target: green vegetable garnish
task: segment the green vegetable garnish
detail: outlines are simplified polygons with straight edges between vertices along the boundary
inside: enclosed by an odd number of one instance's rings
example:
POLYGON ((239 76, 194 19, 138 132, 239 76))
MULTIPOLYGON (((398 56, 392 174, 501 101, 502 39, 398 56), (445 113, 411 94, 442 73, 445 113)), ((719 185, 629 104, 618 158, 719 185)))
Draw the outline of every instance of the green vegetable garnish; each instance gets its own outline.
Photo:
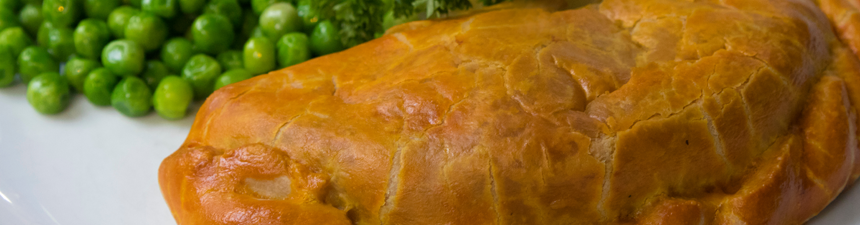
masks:
POLYGON ((103 50, 101 58, 103 66, 114 74, 120 76, 135 76, 143 71, 145 56, 144 49, 138 44, 129 40, 115 40, 107 45, 103 50))
POLYGON ((243 69, 233 69, 235 70, 230 70, 226 72, 219 77, 215 83, 214 90, 217 90, 225 86, 238 82, 252 78, 253 74, 243 69))
POLYGON ((213 58, 204 54, 198 54, 191 58, 184 67, 182 73, 182 78, 186 80, 192 87, 194 91, 194 98, 202 100, 209 96, 213 92, 213 88, 216 80, 222 73, 222 69, 217 61, 213 58))
POLYGON ((120 78, 113 74, 105 68, 98 68, 89 73, 86 77, 84 83, 84 93, 87 98, 92 104, 100 106, 107 106, 111 104, 111 94, 119 79, 120 78))
POLYGON ((113 90, 111 97, 111 105, 121 113, 129 117, 137 117, 145 115, 150 111, 152 104, 151 97, 152 99, 152 92, 143 80, 139 78, 130 76, 122 79, 113 90))
POLYGON ((84 57, 92 59, 99 59, 103 48, 110 41, 111 35, 108 25, 104 21, 95 19, 85 19, 79 23, 78 27, 74 30, 74 43, 77 54, 84 57))
POLYGON ((319 13, 319 21, 328 20, 332 20, 333 24, 339 24, 338 28, 342 45, 350 47, 363 43, 374 38, 375 33, 382 30, 382 22, 385 11, 383 0, 313 0, 311 3, 311 9, 319 13))
POLYGON ((308 36, 303 33, 296 32, 285 35, 278 41, 277 45, 278 63, 281 69, 287 67, 309 60, 311 55, 309 46, 310 45, 308 36))
POLYGON ((344 48, 341 41, 341 37, 338 35, 338 31, 336 26, 329 21, 324 21, 318 24, 310 36, 310 49, 315 55, 320 56, 329 54, 343 50, 344 48))
POLYGON ((184 66, 189 59, 196 54, 193 48, 193 44, 189 40, 179 37, 175 37, 177 38, 170 39, 163 47, 161 51, 161 58, 166 66, 176 73, 180 73, 184 66))
POLYGON ((303 32, 310 33, 318 23, 322 21, 321 16, 318 10, 311 7, 312 0, 299 0, 297 7, 298 16, 302 18, 303 26, 303 32))
POLYGON ((218 14, 204 14, 197 18, 194 22, 191 29, 192 42, 204 53, 213 54, 217 54, 226 50, 231 46, 235 35, 232 25, 228 18, 218 14))
POLYGON ((284 35, 288 33, 299 31, 302 29, 302 22, 295 8, 290 3, 275 3, 264 10, 260 17, 259 26, 271 41, 277 41, 284 35))
POLYGON ((44 19, 41 10, 41 6, 36 4, 26 4, 21 10, 19 14, 19 19, 21 24, 26 30, 30 35, 35 36, 44 19))
POLYGON ((24 49, 18 57, 17 63, 21 78, 24 83, 28 83, 33 78, 43 73, 50 72, 59 72, 59 63, 53 59, 46 48, 35 46, 31 46, 24 49))
POLYGON ((73 88, 79 92, 84 92, 84 81, 88 75, 91 71, 101 67, 101 64, 97 61, 89 59, 74 57, 67 62, 64 69, 65 73, 64 75, 66 79, 73 88))
MULTIPOLYGON (((471 8, 473 4, 468 0, 397 0, 391 1, 391 5, 386 5, 383 0, 299 0, 300 11, 313 11, 319 17, 318 21, 331 20, 338 27, 341 37, 342 44, 347 47, 358 45, 374 38, 375 34, 384 32, 382 25, 384 16, 388 11, 393 10, 395 18, 409 18, 418 12, 425 12, 427 17, 438 17, 455 10, 465 10, 471 8), (307 3, 301 1, 309 1, 310 9, 301 9, 302 5, 307 3)), ((507 0, 482 0, 483 5, 490 5, 502 2, 507 0)))
POLYGON ((141 12, 140 11, 131 7, 125 6, 117 8, 110 13, 107 20, 107 23, 114 37, 119 39, 124 38, 125 29, 128 23, 129 19, 135 15, 141 12))
POLYGON ((12 50, 5 48, 0 48, 0 87, 4 87, 9 86, 13 83, 15 74, 16 66, 16 55, 12 54, 12 50))
POLYGON ((59 27, 69 27, 77 22, 81 13, 82 13, 81 4, 79 4, 78 0, 44 0, 42 6, 42 13, 45 20, 51 22, 55 25, 59 27))
POLYGON ((11 27, 13 28, 8 28, 0 32, 0 48, 7 48, 11 49, 14 55, 19 55, 26 47, 30 46, 34 43, 26 33, 23 28, 17 27, 11 27))
POLYGON ((69 85, 65 79, 56 72, 47 72, 36 77, 29 83, 26 94, 28 102, 38 112, 44 114, 55 114, 64 110, 69 104, 71 95, 69 85))
POLYGON ((153 97, 153 105, 157 113, 163 118, 172 120, 179 119, 185 116, 189 105, 193 99, 193 90, 190 84, 185 80, 176 76, 167 76, 160 82, 155 90, 153 97))
POLYGON ((48 31, 48 40, 47 45, 49 53, 59 62, 64 62, 68 60, 70 56, 76 52, 74 40, 74 32, 71 28, 61 27, 55 27, 48 31))
POLYGON ((256 37, 250 39, 246 44, 243 51, 243 63, 245 69, 255 75, 263 74, 269 72, 275 68, 277 54, 276 56, 275 44, 267 38, 263 37, 256 37))
POLYGON ((43 21, 45 22, 41 23, 37 31, 37 45, 42 46, 47 46, 49 38, 48 34, 50 30, 54 29, 54 24, 48 21, 43 21))
POLYGON ((167 38, 168 32, 167 25, 157 16, 153 14, 145 12, 143 12, 133 16, 129 19, 124 32, 125 39, 133 41, 139 44, 145 51, 150 52, 158 50, 167 38))

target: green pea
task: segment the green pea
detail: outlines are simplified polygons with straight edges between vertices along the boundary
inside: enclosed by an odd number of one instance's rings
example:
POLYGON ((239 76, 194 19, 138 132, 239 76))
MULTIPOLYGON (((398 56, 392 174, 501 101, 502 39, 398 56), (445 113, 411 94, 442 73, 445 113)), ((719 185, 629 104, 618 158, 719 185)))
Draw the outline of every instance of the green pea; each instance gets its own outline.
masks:
POLYGON ((47 46, 49 41, 49 31, 53 30, 55 27, 52 22, 46 21, 40 25, 40 26, 37 33, 37 44, 41 46, 47 46))
POLYGON ((19 72, 24 83, 29 83, 31 79, 42 73, 51 72, 59 72, 59 63, 53 59, 48 50, 42 47, 35 46, 31 46, 24 49, 18 57, 17 64, 19 68, 19 72))
POLYGON ((170 71, 165 64, 160 61, 156 60, 150 60, 146 62, 146 67, 144 71, 141 75, 141 77, 145 82, 151 89, 155 89, 161 80, 165 77, 171 75, 170 71))
POLYGON ((111 105, 111 94, 119 79, 118 77, 105 68, 99 68, 90 72, 86 77, 84 83, 84 94, 92 104, 100 106, 106 106, 111 105))
POLYGON ((0 31, 4 30, 7 28, 13 27, 20 26, 18 19, 16 15, 13 11, 4 8, 0 8, 0 31))
POLYGON ((131 17, 141 12, 136 9, 132 8, 128 6, 123 6, 118 8, 117 8, 110 13, 107 20, 108 26, 112 33, 115 38, 120 39, 124 38, 125 29, 131 17))
POLYGON ((274 44, 266 38, 261 38, 251 38, 245 46, 243 53, 243 60, 245 69, 253 74, 257 75, 267 73, 275 68, 275 61, 276 57, 274 44))
POLYGON ((284 35, 288 33, 300 31, 302 28, 302 22, 295 8, 290 3, 277 3, 268 7, 260 16, 259 25, 263 32, 268 36, 270 40, 279 40, 284 35))
POLYGON ((47 45, 49 53, 57 60, 61 62, 67 61, 71 55, 75 53, 76 49, 74 42, 74 32, 72 29, 64 27, 56 27, 48 31, 48 41, 47 45))
POLYGON ((33 45, 33 42, 30 38, 26 33, 23 28, 19 27, 11 27, 13 28, 8 28, 0 32, 0 48, 7 48, 11 49, 14 55, 18 55, 27 47, 33 45))
POLYGON ((137 77, 130 77, 124 77, 117 85, 114 89, 111 95, 111 105, 121 113, 126 116, 131 117, 137 117, 145 115, 150 111, 152 105, 151 101, 152 95, 151 91, 144 81, 137 77))
POLYGON ((107 23, 96 19, 85 19, 79 23, 78 27, 74 30, 74 43, 77 54, 90 59, 99 59, 102 51, 106 44, 110 41, 111 35, 107 23))
POLYGON ((194 90, 194 95, 196 99, 204 99, 210 95, 213 91, 214 84, 216 80, 221 73, 222 69, 216 60, 204 54, 198 54, 191 58, 184 67, 182 73, 182 78, 190 83, 194 90))
POLYGON ((232 43, 234 38, 234 33, 232 25, 226 17, 215 14, 204 14, 196 19, 192 27, 192 38, 193 42, 202 52, 210 54, 217 54, 228 49, 232 43))
POLYGON ((81 11, 80 7, 79 0, 44 0, 42 7, 42 13, 45 20, 50 21, 55 25, 59 27, 69 27, 77 22, 79 18, 81 11))
POLYGON ((179 0, 179 3, 180 9, 183 13, 188 14, 197 14, 202 9, 206 2, 206 0, 179 0))
POLYGON ((162 118, 173 120, 183 118, 186 114, 188 108, 194 96, 193 87, 185 80, 176 76, 167 76, 158 84, 153 97, 153 104, 156 111, 162 118))
POLYGON ((277 44, 278 50, 278 62, 280 67, 283 68, 287 67, 306 61, 311 57, 308 37, 304 33, 294 32, 283 36, 277 44))
POLYGON ((12 11, 17 11, 20 6, 20 4, 19 0, 0 0, 0 8, 3 8, 8 9, 12 11))
POLYGON ((135 42, 128 40, 115 40, 117 41, 110 42, 104 49, 101 56, 102 64, 115 75, 122 76, 135 76, 141 72, 142 72, 145 58, 144 50, 140 45, 135 42))
POLYGON ((297 7, 297 13, 300 18, 301 16, 303 27, 302 32, 311 33, 316 26, 321 20, 323 16, 318 10, 314 9, 311 5, 311 0, 299 0, 297 7))
POLYGON ((141 0, 141 7, 143 12, 147 12, 165 18, 173 18, 177 13, 177 7, 178 5, 177 0, 141 0))
POLYGON ((317 25, 310 37, 310 48, 313 53, 318 56, 326 55, 332 53, 340 51, 344 49, 340 39, 340 35, 338 29, 330 21, 326 20, 317 25))
POLYGON ((244 69, 242 51, 231 50, 223 52, 217 56, 217 59, 224 70, 240 69, 244 69))
POLYGON ((27 4, 21 9, 19 16, 20 22, 21 24, 29 34, 35 36, 37 33, 39 28, 44 20, 42 15, 40 5, 32 4, 27 4))
POLYGON ((243 21, 239 30, 239 35, 235 39, 232 48, 235 49, 242 49, 244 45, 251 36, 254 30, 254 29, 258 27, 258 17, 254 14, 252 10, 246 9, 243 13, 243 21))
POLYGON ((113 11, 122 4, 121 0, 84 0, 83 5, 84 3, 84 9, 87 17, 102 20, 107 20, 111 12, 113 11))
POLYGON ((161 58, 166 66, 170 69, 175 72, 181 72, 184 66, 192 56, 196 54, 192 47, 192 43, 184 38, 178 37, 169 40, 162 49, 160 54, 161 58))
POLYGON ((243 16, 242 12, 242 8, 236 0, 211 0, 203 7, 203 14, 218 14, 227 17, 230 21, 234 28, 238 28, 238 26, 242 24, 243 16))
POLYGON ((69 83, 73 88, 79 92, 83 92, 84 91, 83 87, 86 76, 93 70, 101 67, 100 63, 94 60, 76 57, 74 57, 66 63, 64 68, 65 72, 65 77, 69 83))
POLYGON ((253 10, 256 15, 261 15, 265 9, 266 9, 272 5, 277 3, 280 2, 290 2, 287 0, 251 0, 251 5, 253 10))
POLYGON ((12 50, 7 48, 0 48, 0 87, 5 87, 9 86, 14 82, 14 78, 16 71, 16 55, 13 55, 12 50))
POLYGON ((130 18, 124 32, 125 39, 127 39, 138 43, 148 52, 154 51, 159 49, 167 37, 168 33, 166 24, 158 17, 150 13, 142 12, 130 18))
POLYGON ((242 69, 234 69, 228 71, 224 73, 219 77, 215 83, 214 90, 217 90, 225 86, 242 81, 252 78, 254 75, 246 70, 242 69))
POLYGON ((65 79, 61 77, 59 73, 55 72, 47 72, 37 76, 28 84, 26 96, 29 103, 37 112, 44 114, 56 114, 63 111, 69 104, 71 95, 70 92, 69 85, 65 79))

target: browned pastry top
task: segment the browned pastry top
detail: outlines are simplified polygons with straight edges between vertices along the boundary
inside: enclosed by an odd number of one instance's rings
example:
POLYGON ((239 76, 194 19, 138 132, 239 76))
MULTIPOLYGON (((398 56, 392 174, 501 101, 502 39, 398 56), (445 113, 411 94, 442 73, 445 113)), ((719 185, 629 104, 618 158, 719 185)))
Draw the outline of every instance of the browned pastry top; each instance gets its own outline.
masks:
POLYGON ((723 0, 719 1, 607 0, 599 4, 562 12, 540 7, 508 8, 448 20, 415 22, 392 28, 386 36, 353 48, 223 88, 209 98, 199 112, 185 144, 161 164, 160 185, 177 222, 183 224, 799 224, 813 217, 860 175, 860 152, 857 141, 855 108, 860 102, 860 65, 857 58, 834 33, 830 21, 815 2, 800 0, 723 0))

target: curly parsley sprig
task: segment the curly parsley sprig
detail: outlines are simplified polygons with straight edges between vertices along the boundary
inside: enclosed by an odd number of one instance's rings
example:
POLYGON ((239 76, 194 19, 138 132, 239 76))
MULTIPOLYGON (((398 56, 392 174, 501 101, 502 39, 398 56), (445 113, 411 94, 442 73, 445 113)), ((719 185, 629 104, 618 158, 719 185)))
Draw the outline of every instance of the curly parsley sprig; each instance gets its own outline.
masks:
POLYGON ((472 7, 470 0, 394 0, 395 17, 407 17, 420 10, 423 5, 423 9, 428 17, 437 17, 446 14, 450 11, 455 10, 466 10, 472 7))
MULTIPOLYGON (((465 10, 472 7, 472 3, 468 0, 312 0, 310 6, 320 13, 322 19, 330 19, 334 23, 339 25, 342 43, 346 46, 351 47, 373 39, 375 34, 380 32, 384 32, 382 25, 384 16, 388 10, 392 10, 395 17, 399 18, 410 17, 416 13, 425 12, 427 17, 438 17, 456 10, 465 10)), ((491 5, 507 0, 480 0, 485 5, 491 5)))

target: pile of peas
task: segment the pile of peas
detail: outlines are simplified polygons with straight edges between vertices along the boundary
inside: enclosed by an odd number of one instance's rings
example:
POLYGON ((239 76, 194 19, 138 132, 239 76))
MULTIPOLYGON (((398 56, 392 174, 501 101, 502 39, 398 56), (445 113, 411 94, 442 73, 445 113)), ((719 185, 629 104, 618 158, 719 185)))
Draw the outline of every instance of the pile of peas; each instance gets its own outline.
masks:
POLYGON ((343 50, 337 27, 329 21, 321 21, 310 6, 310 0, 165 0, 0 0, 0 88, 14 85, 16 73, 27 87, 26 99, 37 112, 44 114, 57 114, 67 107, 74 92, 83 93, 92 104, 100 106, 111 106, 124 115, 134 117, 146 115, 153 109, 162 117, 168 119, 184 118, 191 101, 204 99, 221 87, 278 69, 301 63, 311 58, 343 50))

